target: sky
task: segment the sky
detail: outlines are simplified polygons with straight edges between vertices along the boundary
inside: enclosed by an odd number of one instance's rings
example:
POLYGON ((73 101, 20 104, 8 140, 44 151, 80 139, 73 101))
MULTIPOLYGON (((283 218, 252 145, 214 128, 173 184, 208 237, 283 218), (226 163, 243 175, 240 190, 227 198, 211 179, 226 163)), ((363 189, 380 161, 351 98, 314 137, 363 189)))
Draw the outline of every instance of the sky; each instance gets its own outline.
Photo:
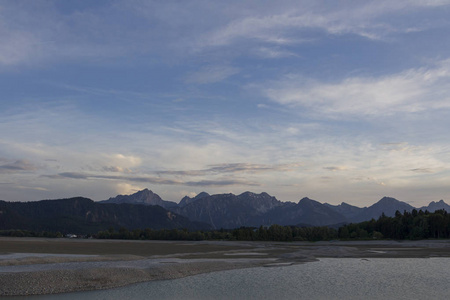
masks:
POLYGON ((280 200, 296 202, 305 197, 333 204, 344 202, 362 207, 373 204, 386 195, 419 207, 438 200, 450 201, 450 0, 393 1, 148 1, 0 0, 0 199, 10 201, 29 201, 83 196, 98 201, 148 188, 165 199, 178 202, 185 195, 254 192, 266 192, 280 200))

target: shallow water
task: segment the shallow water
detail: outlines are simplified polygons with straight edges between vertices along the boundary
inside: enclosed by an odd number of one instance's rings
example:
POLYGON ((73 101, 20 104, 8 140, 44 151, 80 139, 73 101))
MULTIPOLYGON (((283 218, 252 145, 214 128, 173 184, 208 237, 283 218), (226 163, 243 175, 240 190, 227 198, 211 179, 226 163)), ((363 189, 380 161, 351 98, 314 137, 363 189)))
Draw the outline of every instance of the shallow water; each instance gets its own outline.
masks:
POLYGON ((267 299, 450 299, 450 258, 389 258, 367 259, 345 258, 327 258, 320 261, 297 265, 265 268, 265 267, 224 271, 193 276, 174 280, 156 281, 136 284, 125 287, 109 290, 26 297, 15 297, 10 299, 33 299, 38 300, 49 299, 53 300, 60 299, 64 300, 81 299, 87 300, 94 299, 248 299, 262 300, 267 299))
POLYGON ((99 255, 93 255, 73 254, 62 254, 42 253, 9 253, 5 254, 0 254, 0 261, 5 260, 16 259, 20 259, 32 257, 40 257, 38 258, 47 257, 96 257, 99 255))

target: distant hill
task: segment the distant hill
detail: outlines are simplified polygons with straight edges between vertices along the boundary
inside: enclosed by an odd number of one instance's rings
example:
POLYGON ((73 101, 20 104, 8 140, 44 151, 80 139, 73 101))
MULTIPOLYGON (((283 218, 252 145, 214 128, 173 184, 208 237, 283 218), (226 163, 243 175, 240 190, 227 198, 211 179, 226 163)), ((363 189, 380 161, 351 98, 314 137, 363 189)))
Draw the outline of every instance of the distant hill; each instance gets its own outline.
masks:
MULTIPOLYGON (((221 194, 211 195, 203 191, 193 198, 186 196, 178 203, 163 200, 156 194, 146 189, 132 195, 126 196, 121 195, 101 203, 118 202, 124 202, 132 204, 159 205, 195 221, 206 222, 216 229, 225 228, 236 228, 242 226, 268 226, 273 224, 288 225, 317 226, 331 226, 335 227, 341 224, 354 223, 378 218, 383 213, 387 216, 394 216, 396 211, 411 211, 415 207, 391 197, 384 197, 376 203, 368 207, 361 208, 343 202, 338 205, 323 203, 305 197, 297 203, 280 201, 266 193, 257 194, 250 192, 246 192, 239 195, 229 194, 221 194)), ((450 207, 442 200, 438 202, 431 202, 429 206, 420 209, 432 211, 443 208, 450 211, 450 207)))
POLYGON ((100 203, 112 203, 119 204, 123 203, 132 204, 155 205, 158 205, 164 208, 169 209, 177 206, 176 202, 162 200, 160 196, 147 189, 138 192, 131 195, 119 195, 113 198, 109 198, 108 200, 100 201, 100 203))
POLYGON ((106 230, 111 227, 116 229, 123 227, 130 229, 141 228, 163 229, 186 228, 194 230, 211 228, 210 225, 196 222, 191 222, 188 218, 178 215, 159 206, 147 206, 128 204, 100 204, 86 198, 77 197, 75 198, 56 200, 47 200, 32 202, 10 202, 0 201, 0 230, 12 229, 16 229, 36 231, 49 231, 65 233, 88 234, 96 233, 101 230, 106 230))
POLYGON ((414 208, 414 207, 406 203, 390 197, 384 197, 373 205, 363 209, 362 211, 352 218, 350 220, 353 222, 360 222, 372 219, 372 218, 377 219, 384 213, 386 216, 393 217, 397 210, 402 213, 405 211, 411 212, 414 208))
MULTIPOLYGON (((281 202, 274 197, 264 192, 259 194, 248 192, 238 195, 230 194, 219 194, 213 195, 203 192, 194 197, 185 197, 178 203, 164 200, 158 195, 147 189, 129 195, 119 195, 104 201, 96 202, 86 198, 77 198, 54 200, 46 200, 26 203, 0 201, 0 229, 24 229, 36 231, 56 231, 76 233, 93 233, 112 227, 116 229, 122 227, 129 229, 142 228, 162 229, 185 228, 194 230, 201 229, 210 229, 269 226, 274 224, 283 225, 308 226, 328 226, 336 228, 343 224, 360 222, 372 219, 378 219, 383 213, 387 216, 394 216, 396 211, 412 211, 414 207, 406 203, 390 197, 384 197, 373 205, 361 208, 345 203, 334 205, 319 202, 306 197, 301 199, 298 203, 290 202, 281 202)), ((420 208, 432 212, 439 209, 444 209, 450 212, 450 206, 442 200, 420 208)))
POLYGON ((205 192, 202 192, 200 193, 194 197, 193 198, 186 196, 182 198, 178 205, 179 207, 183 207, 202 198, 211 196, 209 194, 205 192))
POLYGON ((296 204, 294 203, 287 203, 282 205, 267 213, 267 214, 272 222, 280 225, 288 225, 307 224, 311 226, 323 226, 345 222, 347 219, 343 215, 329 207, 317 201, 305 197, 296 204))
POLYGON ((359 214, 366 209, 368 209, 366 207, 362 208, 351 205, 344 202, 340 203, 342 204, 337 205, 333 205, 326 203, 324 203, 324 205, 343 215, 347 220, 352 220, 359 214))
POLYGON ((198 199, 187 204, 174 209, 174 211, 189 218, 191 220, 209 223, 216 229, 225 228, 235 228, 243 226, 258 226, 265 223, 269 220, 265 219, 265 214, 274 208, 282 205, 282 202, 271 196, 266 193, 257 194, 249 192, 245 192, 237 196, 233 194, 204 195, 198 199))
POLYGON ((344 203, 337 205, 324 204, 308 198, 303 198, 296 204, 292 202, 282 202, 265 193, 257 194, 247 192, 237 196, 233 194, 203 195, 200 199, 180 205, 172 210, 193 220, 210 223, 214 228, 234 228, 242 226, 253 226, 277 224, 282 225, 336 226, 337 224, 354 223, 379 218, 383 212, 386 216, 394 216, 396 211, 411 211, 415 208, 404 202, 388 197, 384 197, 372 206, 361 208, 344 203))
POLYGON ((419 208, 423 211, 424 211, 428 210, 430 212, 434 212, 437 210, 443 209, 447 211, 448 212, 450 212, 450 205, 449 205, 442 200, 438 201, 440 202, 436 202, 434 201, 430 202, 428 206, 426 206, 419 208))

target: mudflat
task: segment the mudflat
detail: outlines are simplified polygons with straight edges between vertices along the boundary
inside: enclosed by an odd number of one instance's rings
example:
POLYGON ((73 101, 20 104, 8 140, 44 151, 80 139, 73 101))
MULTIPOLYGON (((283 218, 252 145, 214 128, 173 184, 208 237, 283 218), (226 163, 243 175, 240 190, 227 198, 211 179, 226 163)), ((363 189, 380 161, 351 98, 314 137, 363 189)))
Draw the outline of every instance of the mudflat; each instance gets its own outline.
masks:
POLYGON ((0 238, 0 295, 17 295, 46 294, 110 288, 146 281, 178 278, 208 272, 260 266, 273 267, 310 262, 322 257, 341 258, 339 257, 355 258, 450 257, 450 240, 394 241, 349 241, 311 242, 246 242, 224 241, 149 241, 73 239, 17 238, 0 238))

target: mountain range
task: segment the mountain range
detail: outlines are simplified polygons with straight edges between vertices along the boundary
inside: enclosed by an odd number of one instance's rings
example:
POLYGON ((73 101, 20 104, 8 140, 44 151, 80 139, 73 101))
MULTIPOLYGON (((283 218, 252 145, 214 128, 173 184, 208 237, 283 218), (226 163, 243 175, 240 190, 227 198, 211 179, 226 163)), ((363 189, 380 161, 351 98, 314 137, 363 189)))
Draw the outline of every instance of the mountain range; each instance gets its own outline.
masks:
POLYGON ((230 229, 242 227, 249 227, 269 226, 274 224, 283 225, 308 226, 325 226, 338 227, 343 224, 360 222, 380 217, 383 213, 387 216, 394 216, 397 210, 401 212, 410 211, 414 209, 433 212, 439 209, 444 209, 450 213, 450 206, 442 200, 438 202, 432 202, 427 206, 415 208, 407 203, 389 197, 385 197, 369 207, 357 207, 344 202, 338 205, 323 203, 307 198, 302 198, 298 203, 290 202, 283 202, 264 192, 259 194, 248 192, 236 195, 230 193, 213 195, 203 192, 194 197, 185 196, 179 203, 164 200, 158 195, 147 188, 130 195, 120 195, 103 201, 95 202, 89 199, 80 197, 55 200, 46 200, 31 202, 12 202, 0 201, 0 230, 17 229, 35 231, 49 231, 67 233, 91 234, 112 228, 118 229, 122 227, 130 229, 140 228, 163 229, 186 228, 190 230, 230 229))
POLYGON ((245 192, 239 195, 229 194, 219 194, 213 195, 203 192, 192 198, 185 195, 178 204, 172 201, 165 201, 147 188, 132 195, 122 195, 100 202, 103 203, 120 203, 154 205, 159 205, 173 212, 186 217, 190 220, 210 224, 214 229, 227 228, 237 228, 243 226, 268 226, 273 224, 307 226, 330 226, 348 223, 360 222, 380 217, 383 213, 387 216, 394 216, 397 210, 401 212, 410 211, 414 209, 433 212, 438 209, 444 209, 450 212, 450 206, 442 200, 438 202, 432 202, 427 206, 415 208, 407 203, 390 197, 384 197, 373 205, 361 208, 343 202, 338 205, 323 203, 307 198, 303 198, 297 203, 280 201, 266 193, 257 194, 250 192, 245 192))

